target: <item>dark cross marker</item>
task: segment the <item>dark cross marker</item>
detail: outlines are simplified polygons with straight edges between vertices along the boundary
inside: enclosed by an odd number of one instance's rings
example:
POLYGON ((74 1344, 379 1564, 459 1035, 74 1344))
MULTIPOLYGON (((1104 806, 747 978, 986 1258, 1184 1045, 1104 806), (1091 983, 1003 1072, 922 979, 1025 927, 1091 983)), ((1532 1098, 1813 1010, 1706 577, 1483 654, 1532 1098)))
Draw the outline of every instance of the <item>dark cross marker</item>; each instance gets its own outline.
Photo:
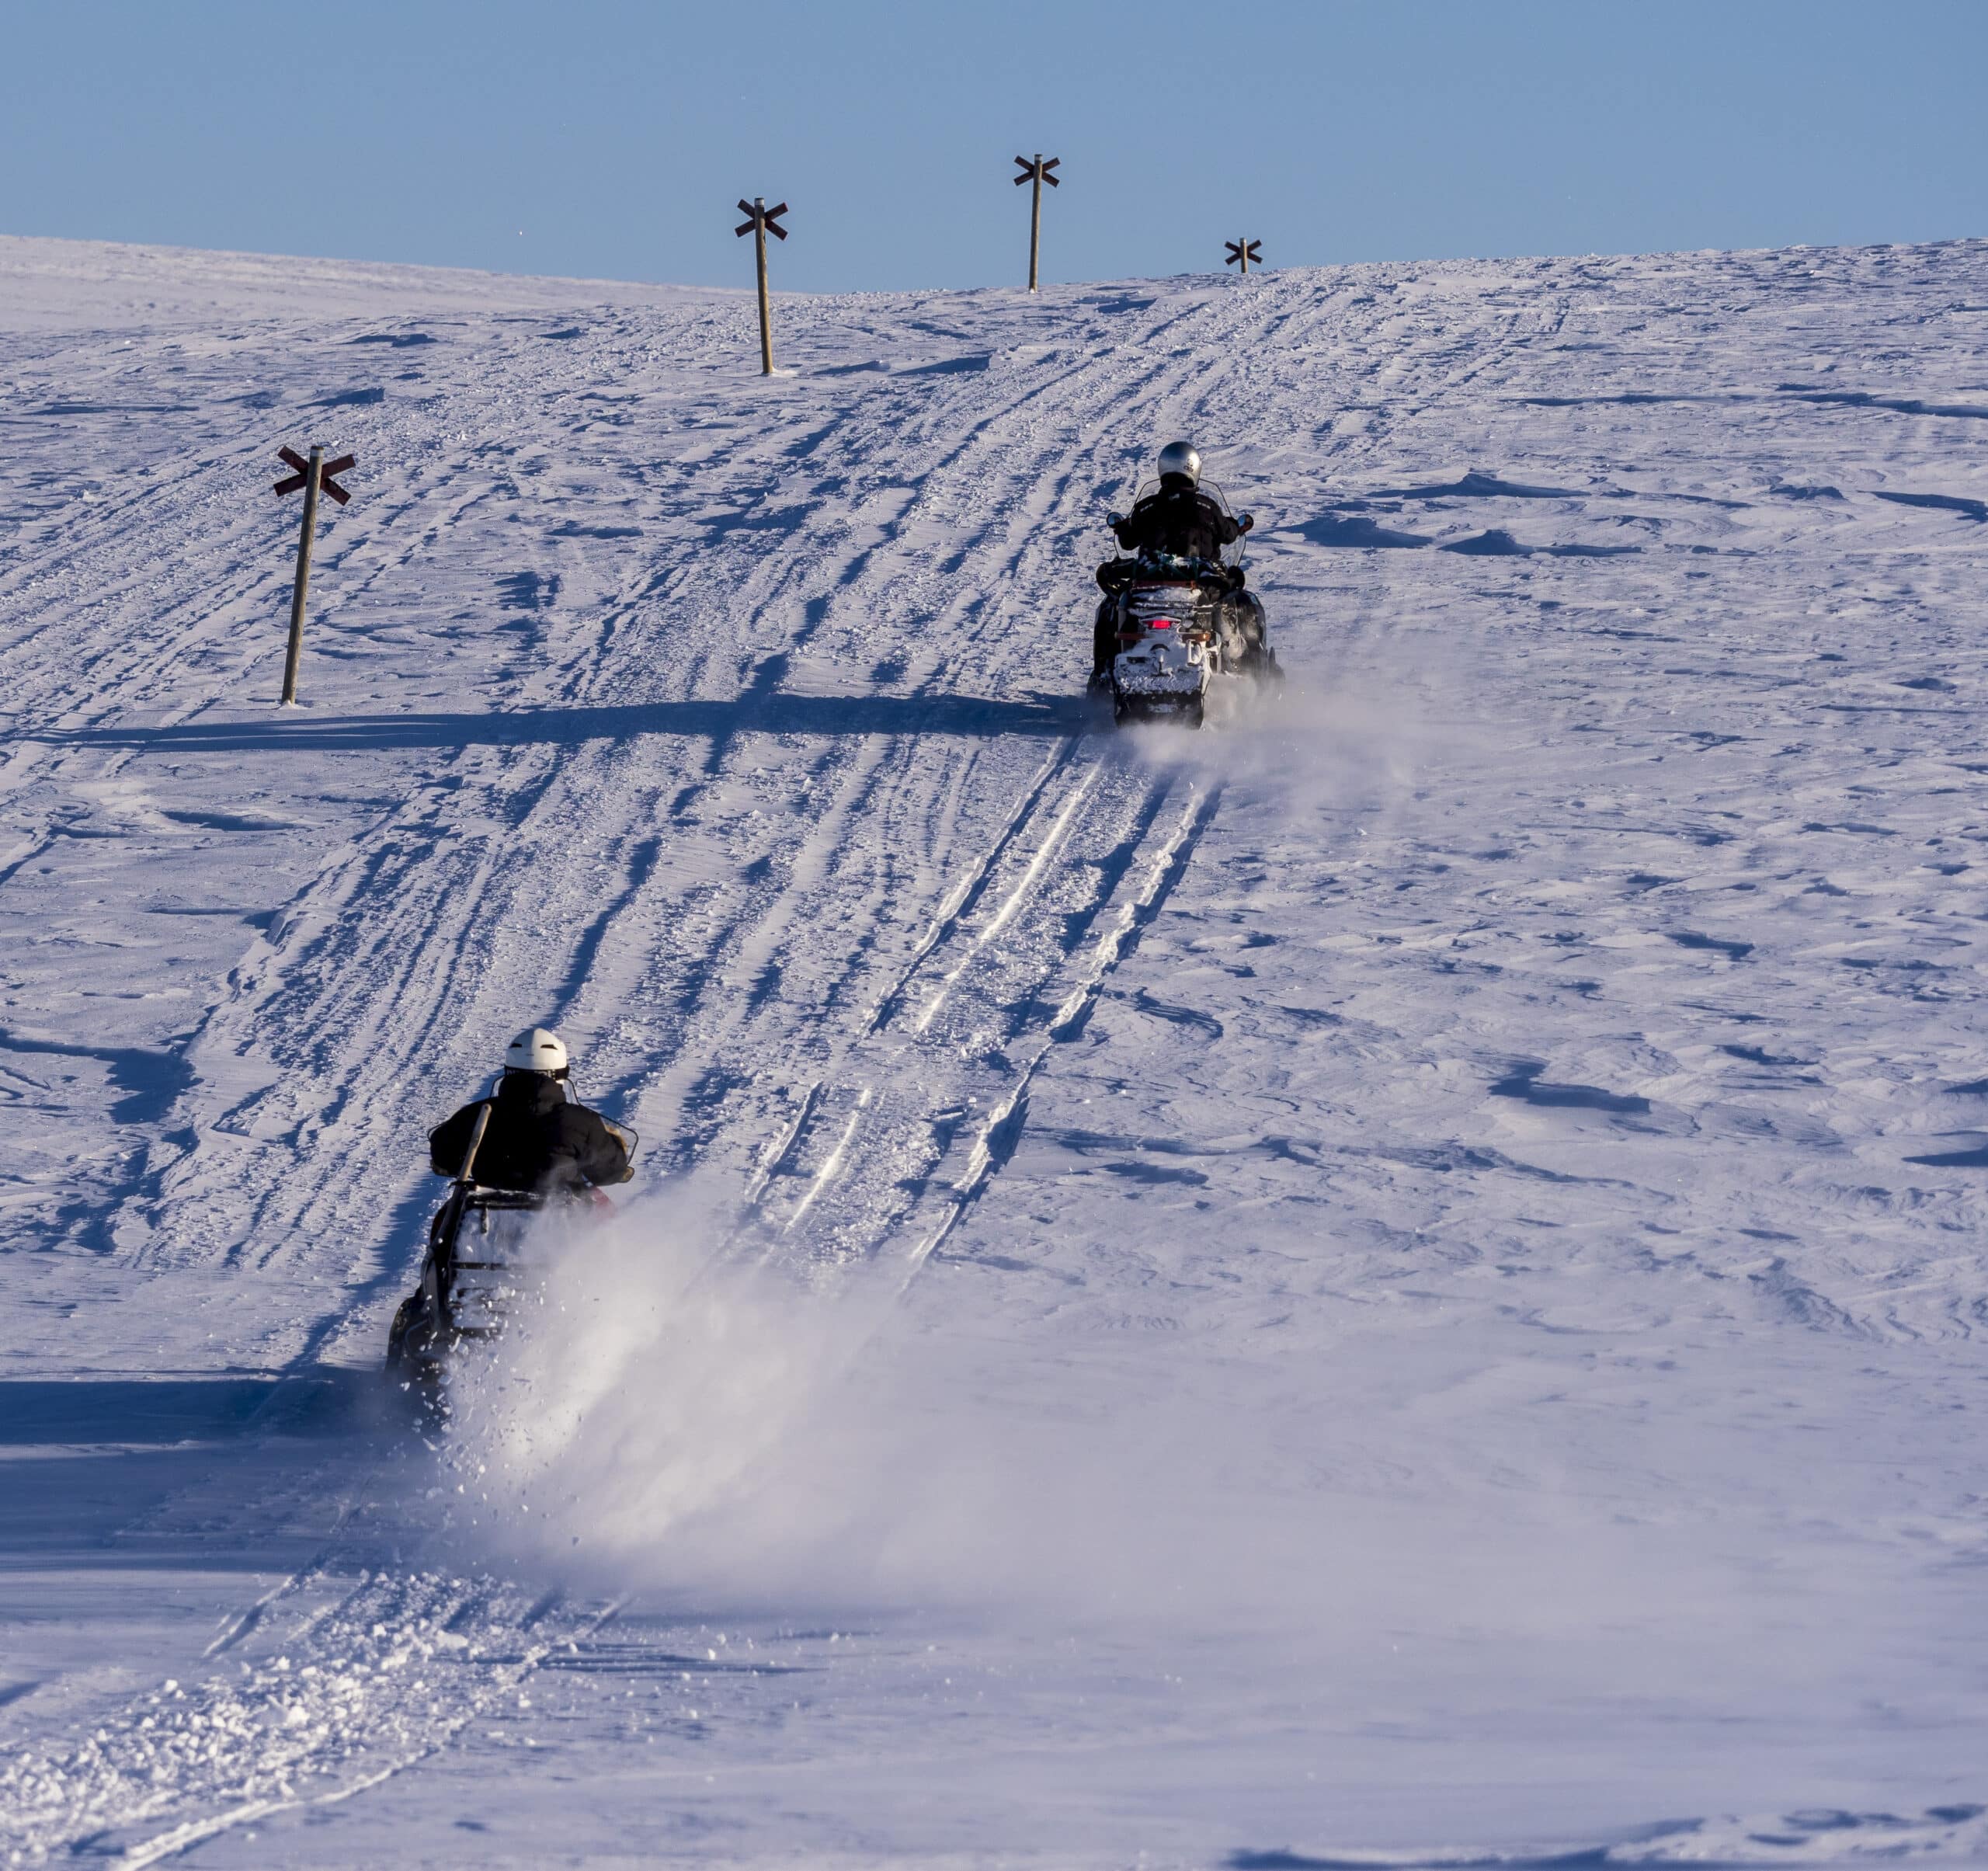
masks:
POLYGON ((766 237, 769 231, 784 242, 787 237, 787 231, 778 224, 778 217, 789 210, 784 202, 769 210, 760 196, 749 203, 742 199, 737 206, 748 219, 734 231, 739 238, 751 231, 755 235, 758 300, 763 374, 770 377, 773 370, 771 348, 766 237))
POLYGON ((1044 159, 1039 152, 1031 159, 1018 155, 1014 160, 1023 172, 1013 179, 1016 186, 1033 183, 1028 288, 1032 292, 1038 290, 1038 263, 1042 186, 1060 186, 1059 179, 1051 172, 1059 166, 1060 158, 1044 159))
POLYGON ((320 489, 342 506, 349 500, 349 492, 332 478, 356 465, 356 457, 349 453, 326 462, 322 447, 312 446, 308 461, 286 445, 278 450, 280 459, 294 471, 274 484, 273 492, 280 497, 301 490, 304 499, 290 622, 281 705, 293 705, 296 700, 305 608, 320 489))
POLYGON ((1239 266, 1242 275, 1246 276, 1253 263, 1260 265, 1260 240, 1246 240, 1226 242, 1227 258, 1224 265, 1239 266))

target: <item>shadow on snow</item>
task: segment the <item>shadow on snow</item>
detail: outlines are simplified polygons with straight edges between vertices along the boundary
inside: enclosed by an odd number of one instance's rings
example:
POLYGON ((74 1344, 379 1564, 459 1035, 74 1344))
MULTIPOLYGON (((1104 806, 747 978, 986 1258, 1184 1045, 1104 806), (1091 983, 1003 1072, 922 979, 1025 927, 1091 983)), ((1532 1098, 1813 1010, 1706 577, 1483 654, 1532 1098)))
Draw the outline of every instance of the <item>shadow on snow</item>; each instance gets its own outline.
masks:
POLYGON ((694 700, 497 712, 272 717, 268 719, 40 731, 16 723, 16 735, 48 743, 168 749, 190 752, 242 753, 303 749, 329 752, 579 742, 653 736, 722 736, 747 733, 825 736, 934 735, 975 737, 1067 735, 1081 730, 1086 717, 1079 697, 999 699, 958 697, 813 696, 758 694, 734 700, 694 700))

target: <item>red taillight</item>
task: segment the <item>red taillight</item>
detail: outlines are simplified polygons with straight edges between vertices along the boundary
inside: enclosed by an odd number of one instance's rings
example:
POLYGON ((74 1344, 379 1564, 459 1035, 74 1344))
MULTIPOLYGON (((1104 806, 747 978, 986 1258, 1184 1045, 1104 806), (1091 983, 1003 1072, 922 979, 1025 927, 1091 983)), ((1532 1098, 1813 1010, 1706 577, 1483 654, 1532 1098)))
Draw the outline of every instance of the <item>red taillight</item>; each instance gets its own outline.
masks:
POLYGON ((1149 628, 1156 630, 1165 630, 1174 628, 1173 620, 1162 618, 1149 620, 1149 628))

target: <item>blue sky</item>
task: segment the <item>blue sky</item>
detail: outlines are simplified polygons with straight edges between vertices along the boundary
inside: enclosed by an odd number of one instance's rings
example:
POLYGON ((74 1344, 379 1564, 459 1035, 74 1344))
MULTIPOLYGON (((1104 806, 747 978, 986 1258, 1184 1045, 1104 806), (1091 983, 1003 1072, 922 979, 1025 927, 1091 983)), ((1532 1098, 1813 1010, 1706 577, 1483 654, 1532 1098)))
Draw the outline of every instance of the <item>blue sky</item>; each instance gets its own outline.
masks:
POLYGON ((1343 0, 916 5, 862 0, 829 5, 418 0, 6 2, 0 84, 0 231, 656 280, 739 284, 749 276, 749 245, 731 235, 740 194, 788 199, 794 238, 777 253, 776 285, 809 290, 1004 283, 1026 269, 1027 191, 1009 186, 1016 152, 1058 154, 1067 184, 1045 207, 1044 276, 1083 280, 1215 268, 1226 238, 1259 237, 1267 263, 1913 240, 1988 233, 1987 0, 1343 0))

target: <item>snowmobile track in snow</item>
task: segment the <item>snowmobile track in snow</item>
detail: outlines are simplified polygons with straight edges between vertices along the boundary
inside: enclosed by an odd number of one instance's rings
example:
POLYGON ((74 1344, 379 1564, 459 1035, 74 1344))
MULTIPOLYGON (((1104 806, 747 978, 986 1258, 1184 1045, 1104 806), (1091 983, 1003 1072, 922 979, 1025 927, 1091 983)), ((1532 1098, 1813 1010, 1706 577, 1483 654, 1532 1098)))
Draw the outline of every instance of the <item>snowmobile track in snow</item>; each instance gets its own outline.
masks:
POLYGON ((1184 866, 1218 802, 1218 790, 1171 772, 1150 773, 1114 739, 1072 740, 1052 752, 991 845, 956 882, 907 964, 812 1079, 791 1092, 795 1115, 777 1131, 748 1186, 749 1237, 777 1242, 806 1221, 816 1251, 843 1262, 881 1259, 910 1276, 944 1238, 1010 1150, 1025 1111, 1027 1086, 1054 1044, 1078 1036, 1110 972, 1184 866))

